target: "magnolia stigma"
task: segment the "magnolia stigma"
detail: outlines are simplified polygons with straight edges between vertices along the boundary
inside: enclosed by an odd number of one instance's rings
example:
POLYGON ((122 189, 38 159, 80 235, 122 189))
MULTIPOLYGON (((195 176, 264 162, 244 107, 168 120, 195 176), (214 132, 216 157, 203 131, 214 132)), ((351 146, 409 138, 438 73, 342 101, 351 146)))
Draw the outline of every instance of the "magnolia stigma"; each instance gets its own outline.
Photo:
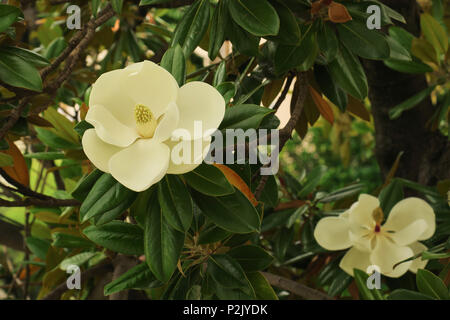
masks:
POLYGON ((136 128, 139 134, 143 138, 152 138, 156 129, 158 123, 155 117, 149 108, 141 104, 137 104, 134 109, 134 112, 136 124, 136 128))

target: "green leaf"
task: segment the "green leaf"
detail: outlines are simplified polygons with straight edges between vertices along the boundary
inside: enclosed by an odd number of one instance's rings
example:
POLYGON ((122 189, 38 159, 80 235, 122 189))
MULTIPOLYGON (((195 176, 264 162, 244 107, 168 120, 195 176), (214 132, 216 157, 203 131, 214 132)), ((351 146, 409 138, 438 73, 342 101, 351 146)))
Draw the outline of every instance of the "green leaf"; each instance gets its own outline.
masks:
POLYGON ((321 203, 325 203, 334 202, 360 193, 360 192, 364 186, 363 184, 353 184, 351 185, 332 192, 321 198, 320 198, 319 202, 321 203))
POLYGON ((383 300, 383 298, 380 293, 378 289, 369 289, 366 282, 369 277, 369 275, 363 271, 358 269, 354 269, 354 275, 356 284, 361 298, 365 300, 383 300))
POLYGON ((147 5, 160 4, 167 3, 172 1, 174 0, 141 0, 140 4, 138 5, 141 6, 147 5))
POLYGON ((414 38, 414 36, 403 28, 395 26, 393 26, 389 28, 389 36, 396 40, 399 43, 406 49, 410 51, 412 46, 412 42, 414 38))
POLYGON ((184 243, 185 234, 171 227, 167 222, 157 201, 151 201, 148 210, 148 214, 145 220, 144 237, 144 243, 146 262, 157 279, 165 283, 170 279, 177 266, 177 263, 183 247, 184 243))
POLYGON ((59 149, 81 149, 81 148, 79 144, 75 144, 63 138, 56 134, 54 130, 45 129, 45 128, 36 127, 34 128, 37 134, 37 137, 46 145, 52 148, 59 149))
POLYGON ((111 4, 113 9, 117 14, 121 14, 122 9, 123 5, 123 0, 111 0, 111 4))
POLYGON ((132 255, 142 255, 144 252, 144 237, 142 229, 139 226, 120 221, 111 221, 111 222, 98 226, 90 226, 84 229, 83 232, 90 240, 99 245, 115 252, 132 255))
POLYGON ((230 19, 226 27, 226 37, 229 38, 233 45, 233 50, 234 48, 241 53, 250 56, 257 56, 259 49, 259 38, 253 35, 242 28, 236 23, 230 19))
POLYGON ((80 201, 84 201, 84 200, 87 196, 96 182, 103 174, 103 172, 97 169, 95 169, 95 170, 88 174, 87 174, 81 178, 71 193, 72 197, 80 201))
POLYGON ((314 65, 314 73, 316 81, 325 96, 332 102, 343 112, 345 112, 348 102, 348 97, 346 93, 333 81, 326 67, 319 65, 314 65))
POLYGON ((208 0, 198 0, 189 9, 178 24, 176 28, 172 39, 171 46, 175 46, 175 44, 179 44, 182 46, 185 56, 189 57, 202 39, 204 34, 208 28, 210 11, 208 0))
POLYGON ((278 297, 273 289, 267 280, 263 275, 261 272, 252 272, 250 273, 246 273, 246 275, 253 289, 256 294, 256 299, 259 300, 279 300, 278 297))
POLYGON ((94 247, 94 244, 90 241, 86 239, 76 236, 68 234, 56 232, 52 234, 52 240, 53 238, 52 246, 56 247, 67 248, 90 248, 94 247))
POLYGON ((225 82, 226 80, 227 75, 226 70, 226 61, 223 60, 219 65, 215 73, 214 72, 213 86, 216 87, 225 82))
POLYGON ((291 10, 287 6, 281 2, 273 2, 272 5, 275 9, 279 17, 280 23, 279 33, 275 36, 268 36, 267 39, 272 41, 290 45, 295 45, 299 44, 301 37, 301 33, 295 16, 291 10))
POLYGON ((60 137, 76 145, 79 143, 79 137, 77 133, 74 129, 74 123, 61 114, 54 108, 48 108, 44 111, 43 118, 51 123, 54 128, 48 130, 52 131, 60 137))
POLYGON ((209 257, 208 262, 207 271, 210 276, 221 286, 228 288, 246 288, 248 285, 247 279, 244 272, 238 262, 229 256, 225 254, 214 254, 209 257))
POLYGON ((50 241, 35 237, 27 237, 26 240, 27 247, 31 250, 30 251, 40 259, 45 261, 48 250, 50 247, 50 241))
POLYGON ((209 41, 208 55, 211 60, 214 60, 217 56, 225 38, 225 32, 229 17, 228 12, 227 0, 221 0, 218 4, 214 12, 210 26, 209 41))
POLYGON ((404 198, 403 190, 403 186, 401 182, 397 179, 393 179, 389 185, 382 189, 379 196, 380 206, 386 218, 390 212, 394 205, 400 201, 404 198))
POLYGON ((65 259, 59 264, 60 269, 65 271, 71 265, 75 265, 79 267, 83 264, 89 261, 89 260, 100 253, 97 252, 84 252, 80 253, 65 259))
POLYGON ((221 123, 219 129, 239 129, 246 130, 252 128, 258 129, 260 125, 264 118, 270 114, 274 113, 274 110, 256 105, 250 104, 244 104, 240 105, 236 105, 225 110, 225 114, 224 118, 221 123))
POLYGON ((317 166, 308 174, 306 183, 305 184, 298 194, 299 198, 301 199, 305 198, 317 187, 326 171, 326 167, 324 166, 317 166))
POLYGON ((386 66, 392 69, 403 73, 418 74, 422 74, 426 73, 433 72, 433 69, 428 65, 420 61, 408 61, 393 59, 389 59, 383 61, 386 66))
POLYGON ((18 47, 17 47, 6 46, 1 48, 1 51, 11 55, 13 55, 17 56, 21 58, 25 61, 35 66, 36 67, 41 67, 46 66, 50 63, 47 59, 40 55, 32 51, 18 47))
POLYGON ((335 277, 331 283, 328 289, 327 293, 331 296, 338 296, 350 285, 353 280, 353 278, 345 272, 343 270, 339 270, 341 271, 335 277))
POLYGON ((74 126, 74 129, 81 138, 86 130, 94 128, 94 126, 87 122, 88 121, 82 120, 74 126))
POLYGON ((369 59, 380 60, 388 58, 390 54, 390 50, 389 45, 385 37, 377 31, 368 29, 364 24, 355 20, 351 20, 343 24, 337 24, 337 26, 340 38, 346 47, 353 51, 356 54, 364 58, 369 59))
POLYGON ((194 170, 183 175, 188 185, 199 192, 207 195, 214 196, 221 196, 231 194, 234 192, 234 188, 228 181, 224 175, 221 170, 212 165, 202 164, 194 170))
POLYGON ((216 87, 217 91, 223 96, 226 104, 228 104, 233 97, 235 96, 236 92, 236 87, 234 82, 223 82, 216 87))
POLYGON ((153 287, 154 285, 158 286, 160 283, 151 272, 151 271, 146 263, 142 263, 130 269, 119 277, 115 279, 104 287, 104 295, 107 296, 120 291, 130 289, 145 289, 153 287))
POLYGON ((335 31, 331 28, 330 24, 323 22, 317 34, 317 40, 320 50, 325 57, 326 61, 330 62, 330 61, 334 60, 337 54, 338 50, 339 44, 335 31))
POLYGON ((357 99, 362 100, 367 97, 368 89, 367 79, 360 62, 357 57, 352 54, 345 46, 341 46, 335 60, 328 65, 328 71, 335 82, 343 89, 357 99))
POLYGON ((63 50, 67 47, 67 43, 64 38, 65 37, 57 37, 48 45, 45 51, 44 55, 46 59, 51 59, 55 58, 60 54, 61 54, 63 50))
POLYGON ((267 268, 273 261, 273 257, 262 248, 254 245, 246 245, 237 247, 231 249, 227 254, 236 260, 246 272, 250 272, 263 270, 267 268))
POLYGON ((12 157, 10 155, 3 153, 0 152, 0 167, 11 166, 15 165, 14 164, 14 161, 12 157))
POLYGON ((158 197, 164 217, 171 226, 176 229, 183 232, 187 231, 191 225, 193 217, 193 210, 191 198, 187 188, 181 179, 175 175, 166 175, 160 182, 158 185, 158 197))
POLYGON ((171 73, 177 81, 180 87, 185 83, 186 77, 186 66, 185 57, 182 49, 180 45, 176 44, 175 46, 166 51, 161 61, 161 66, 171 73))
POLYGON ((419 269, 417 272, 416 281, 417 287, 420 292, 431 297, 435 299, 442 300, 446 300, 450 299, 447 287, 442 280, 431 272, 427 270, 423 269, 419 269))
POLYGON ((392 292, 387 298, 389 300, 434 300, 430 296, 417 292, 409 290, 403 289, 397 289, 392 292))
POLYGON ((84 222, 95 216, 107 215, 112 220, 119 215, 123 213, 124 210, 128 209, 137 196, 137 193, 125 187, 118 182, 109 174, 103 174, 95 183, 82 204, 80 208, 80 218, 81 222, 84 222))
POLYGON ((448 50, 448 37, 446 32, 442 25, 435 19, 430 15, 425 13, 420 16, 420 23, 422 32, 427 40, 432 44, 436 51, 441 54, 446 54, 448 50))
POLYGON ((206 216, 212 220, 216 225, 228 231, 236 233, 248 233, 258 231, 260 228, 260 218, 256 209, 242 192, 237 189, 236 188, 234 193, 229 195, 212 197, 196 192, 192 193, 194 200, 204 214, 206 216))
POLYGON ((229 10, 233 20, 243 28, 252 34, 258 36, 277 35, 280 27, 280 21, 276 11, 266 0, 234 0, 229 2, 229 10))
POLYGON ((21 57, 2 48, 0 48, 0 80, 7 84, 12 86, 17 87, 28 89, 34 91, 41 92, 43 87, 42 86, 42 81, 40 75, 38 71, 32 64, 25 60, 21 57))
POLYGON ((0 4, 0 32, 3 32, 15 22, 18 17, 22 15, 22 13, 20 9, 14 6, 7 5, 3 4, 0 4))
POLYGON ((420 103, 432 93, 436 87, 436 85, 431 86, 425 89, 408 99, 402 103, 389 110, 389 116, 391 120, 399 118, 404 111, 409 110, 413 108, 420 103))

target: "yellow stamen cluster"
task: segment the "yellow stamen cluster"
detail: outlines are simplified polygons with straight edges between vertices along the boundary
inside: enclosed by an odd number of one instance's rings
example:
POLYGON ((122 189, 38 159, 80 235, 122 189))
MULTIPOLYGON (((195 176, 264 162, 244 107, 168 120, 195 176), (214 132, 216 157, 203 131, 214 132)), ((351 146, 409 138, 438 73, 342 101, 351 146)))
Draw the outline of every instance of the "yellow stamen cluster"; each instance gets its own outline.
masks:
POLYGON ((153 114, 149 108, 141 104, 137 104, 134 109, 134 113, 135 117, 137 132, 144 138, 149 138, 153 137, 157 124, 157 122, 153 114))

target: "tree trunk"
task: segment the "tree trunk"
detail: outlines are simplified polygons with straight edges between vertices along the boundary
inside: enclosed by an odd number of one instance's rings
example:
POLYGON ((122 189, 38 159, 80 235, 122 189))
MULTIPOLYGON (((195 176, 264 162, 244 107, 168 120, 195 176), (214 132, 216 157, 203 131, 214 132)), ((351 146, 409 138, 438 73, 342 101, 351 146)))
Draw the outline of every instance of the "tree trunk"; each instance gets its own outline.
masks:
MULTIPOLYGON (((421 103, 412 109, 403 113, 399 119, 389 120, 389 110, 427 87, 427 83, 424 75, 412 75, 400 73, 385 67, 382 62, 366 60, 363 62, 369 84, 369 93, 375 125, 376 148, 375 153, 383 176, 386 176, 400 152, 404 152, 396 176, 404 178, 427 185, 435 185, 437 181, 450 177, 450 146, 447 138, 437 131, 432 132, 426 124, 434 112, 433 106, 430 99, 426 99, 421 103)), ((401 13, 407 21, 407 25, 399 24, 416 36, 420 35, 419 8, 415 0, 383 0, 382 2, 401 13)))

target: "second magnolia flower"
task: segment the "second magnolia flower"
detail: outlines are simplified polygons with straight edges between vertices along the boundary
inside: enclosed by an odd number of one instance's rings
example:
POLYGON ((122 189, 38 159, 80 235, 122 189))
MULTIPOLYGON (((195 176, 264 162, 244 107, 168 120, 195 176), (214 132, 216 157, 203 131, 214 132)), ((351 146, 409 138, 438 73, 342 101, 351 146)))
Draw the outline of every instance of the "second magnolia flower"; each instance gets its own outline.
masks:
POLYGON ((225 113, 225 101, 219 92, 207 83, 194 81, 186 84, 180 88, 171 74, 163 68, 148 60, 130 65, 124 69, 115 70, 104 74, 93 85, 89 101, 89 109, 85 120, 95 127, 84 132, 82 141, 83 149, 87 156, 98 169, 111 174, 117 180, 128 188, 138 192, 145 190, 163 178, 165 174, 182 174, 195 169, 205 157, 210 145, 209 135, 220 125, 225 113), (192 151, 190 163, 176 163, 171 160, 171 151, 175 148, 192 151), (176 141, 179 137, 175 136, 176 129, 190 133, 191 140, 176 141), (202 121, 203 136, 194 136, 194 121, 202 121), (200 139, 203 146, 200 151, 190 146, 200 139), (178 148, 185 143, 187 148, 178 148))

